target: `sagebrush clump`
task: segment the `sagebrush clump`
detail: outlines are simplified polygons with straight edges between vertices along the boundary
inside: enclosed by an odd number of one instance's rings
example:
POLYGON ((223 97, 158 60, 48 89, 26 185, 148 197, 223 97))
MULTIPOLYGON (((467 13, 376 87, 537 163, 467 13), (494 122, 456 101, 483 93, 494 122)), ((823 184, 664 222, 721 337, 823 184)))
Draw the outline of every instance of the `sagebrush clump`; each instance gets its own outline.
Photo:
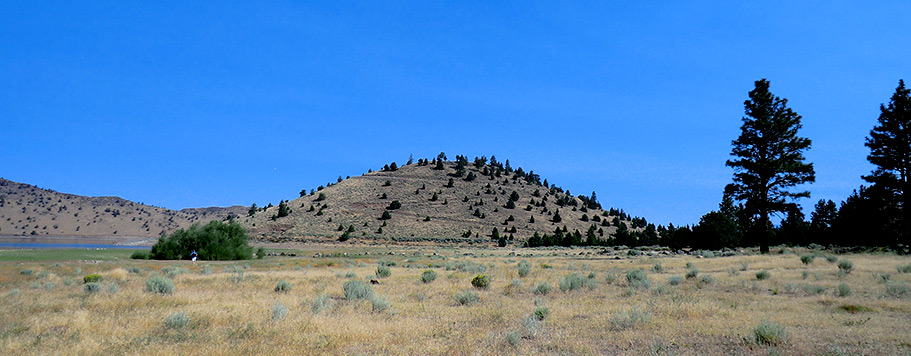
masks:
POLYGON ((360 300, 365 299, 372 295, 373 293, 371 286, 362 281, 358 280, 350 280, 344 283, 343 288, 346 299, 351 300, 360 300))
POLYGON ((172 280, 168 278, 159 276, 155 276, 146 280, 146 291, 159 294, 171 294, 174 292, 175 286, 172 280))
POLYGON ((435 271, 431 270, 426 270, 422 273, 421 277, 421 281, 424 283, 430 283, 434 281, 437 277, 437 275, 435 271))
POLYGON ((530 273, 531 269, 531 265, 528 261, 523 260, 518 263, 518 273, 520 277, 524 277, 528 275, 530 273))
POLYGON ((626 277, 629 287, 638 289, 642 288, 646 289, 651 287, 651 282, 648 276, 644 270, 640 269, 634 269, 627 271, 626 277))
POLYGON ((185 327, 189 324, 190 320, 186 312, 175 312, 166 318, 164 322, 165 326, 172 329, 177 329, 185 327))
POLYGON ((757 344, 768 345, 778 345, 786 341, 787 335, 785 328, 779 324, 765 321, 753 329, 753 339, 757 344))
POLYGON ((456 301, 459 305, 467 305, 477 303, 479 300, 479 296, 474 292, 469 290, 469 291, 458 292, 453 296, 456 301))
POLYGON ((274 289, 275 292, 282 293, 286 293, 290 291, 291 289, 291 285, 288 281, 280 280, 276 285, 274 289))

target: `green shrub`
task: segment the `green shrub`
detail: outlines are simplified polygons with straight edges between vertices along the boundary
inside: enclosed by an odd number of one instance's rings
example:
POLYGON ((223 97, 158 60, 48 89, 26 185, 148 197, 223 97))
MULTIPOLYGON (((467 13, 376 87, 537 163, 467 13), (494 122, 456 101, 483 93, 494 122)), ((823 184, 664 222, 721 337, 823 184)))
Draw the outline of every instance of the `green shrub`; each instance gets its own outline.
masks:
POLYGON ((625 310, 621 310, 610 317, 609 321, 612 330, 618 331, 628 329, 642 323, 650 321, 652 314, 648 312, 644 312, 635 308, 625 310))
POLYGON ((110 294, 115 294, 119 289, 119 288, 118 284, 114 282, 111 282, 107 284, 107 292, 110 294))
POLYGON ((806 265, 808 265, 812 263, 814 261, 815 257, 814 255, 804 255, 800 257, 801 262, 806 265))
POLYGON ((477 294, 472 291, 465 291, 463 292, 457 292, 454 296, 454 298, 459 305, 463 305, 474 304, 478 302, 479 298, 477 294))
POLYGON ((130 267, 126 270, 130 273, 137 274, 141 273, 141 268, 137 267, 130 267))
POLYGON ((139 259, 146 260, 150 258, 150 255, 148 251, 140 250, 138 251, 134 251, 131 256, 130 258, 133 259, 139 259))
POLYGON ((477 275, 472 279, 471 283, 473 287, 480 289, 485 289, 489 288, 490 280, 489 276, 485 275, 477 275))
POLYGON ((31 275, 35 272, 31 269, 23 269, 25 270, 21 270, 20 273, 22 275, 31 275))
POLYGON ((291 289, 291 285, 288 281, 280 280, 276 285, 274 289, 275 292, 284 293, 288 293, 291 289))
POLYGON ((204 275, 208 275, 214 273, 213 269, 209 266, 205 266, 200 272, 200 274, 204 275))
POLYGON ((346 299, 351 300, 358 300, 365 299, 372 295, 373 293, 371 286, 362 281, 358 280, 350 280, 344 283, 343 288, 346 299))
POLYGON ((149 292, 161 294, 172 294, 175 288, 174 284, 172 280, 168 278, 159 276, 154 276, 146 280, 146 290, 149 292))
POLYGON ((824 258, 830 263, 834 263, 838 261, 838 257, 833 255, 828 255, 824 258))
POLYGON ((669 278, 668 283, 673 286, 678 285, 683 283, 683 278, 682 278, 678 276, 672 276, 670 277, 669 278))
POLYGON ((758 272, 755 275, 758 280, 765 280, 770 278, 770 272, 766 270, 762 270, 758 272))
POLYGON ((519 277, 524 277, 528 275, 530 273, 531 269, 531 265, 528 261, 523 260, 518 263, 518 271, 519 277))
POLYGON ((841 273, 847 274, 853 271, 854 267, 853 263, 849 260, 845 259, 842 259, 837 262, 837 266, 839 269, 841 273))
POLYGON ((49 276, 49 272, 45 271, 41 271, 37 274, 36 278, 39 279, 44 279, 48 277, 49 276))
POLYGON ((886 285, 886 294, 891 297, 895 297, 897 298, 904 297, 909 295, 909 290, 908 286, 902 283, 896 282, 888 282, 886 285))
POLYGON ((651 287, 651 282, 648 276, 644 270, 640 269, 633 269, 626 272, 626 278, 629 286, 636 289, 643 288, 647 289, 651 287))
POLYGON ((377 267, 376 272, 376 276, 379 278, 385 278, 390 276, 391 274, 391 270, 388 266, 381 265, 377 267))
POLYGON ((318 313, 331 307, 331 299, 328 295, 322 294, 324 295, 317 296, 311 303, 311 309, 314 314, 318 314, 318 313))
POLYGON ((538 320, 540 321, 544 321, 547 317, 549 314, 549 309, 546 307, 540 306, 542 307, 536 307, 533 312, 533 316, 538 320))
POLYGON ((371 295, 368 299, 371 303, 373 313, 374 312, 380 312, 384 311, 389 308, 390 304, 386 299, 378 295, 371 295))
POLYGON ((584 278, 576 273, 572 273, 568 275, 565 275, 563 279, 559 282, 559 286, 560 290, 565 292, 582 288, 584 283, 584 278))
POLYGON ((102 287, 101 283, 95 282, 88 282, 83 285, 83 291, 89 294, 93 294, 101 291, 102 287))
POLYGON ((12 289, 11 289, 8 295, 8 296, 13 297, 18 295, 19 294, 19 290, 18 288, 14 288, 12 289))
POLYGON ((911 273, 911 264, 908 265, 900 266, 897 267, 898 273, 911 273))
POLYGON ((655 263, 652 267, 652 271, 656 273, 663 273, 665 269, 664 268, 661 263, 655 263))
POLYGON ((512 331, 511 331, 506 333, 506 340, 508 344, 514 348, 518 347, 521 341, 521 337, 518 332, 512 331))
POLYGON ((697 277, 699 272, 698 269, 694 268, 688 268, 685 274, 685 278, 688 279, 693 279, 697 277))
POLYGON ((616 280, 617 279, 617 275, 615 272, 611 271, 606 274, 604 279, 606 284, 613 284, 616 280))
POLYGON ((705 285, 712 284, 716 281, 714 279, 711 275, 705 274, 704 274, 699 277, 699 282, 701 285, 705 285))
POLYGON ((96 274, 88 274, 90 275, 86 275, 83 279, 85 284, 86 283, 101 282, 103 279, 102 275, 96 274))
POLYGON ((787 333, 784 327, 779 324, 765 321, 753 329, 753 339, 757 344, 768 345, 778 345, 784 342, 787 337, 787 333))
POLYGON ((284 318, 287 314, 288 313, 288 309, 279 302, 276 302, 273 306, 273 307, 271 311, 271 319, 274 320, 279 320, 284 318))
POLYGON ((265 257, 266 253, 264 247, 259 247, 256 251, 257 260, 258 259, 262 259, 265 257))
POLYGON ((71 278, 65 278, 63 283, 64 283, 65 286, 73 286, 71 285, 75 284, 75 280, 74 280, 71 278))
POLYGON ((836 295, 839 297, 846 297, 852 295, 852 290, 847 284, 843 283, 841 285, 840 283, 836 289, 836 295))
POLYGON ((183 328, 189 324, 190 320, 186 312, 175 312, 169 316, 165 319, 164 323, 167 328, 176 329, 183 328))
POLYGON ((181 228, 168 236, 162 236, 149 252, 151 258, 161 260, 188 260, 192 251, 197 251, 199 260, 243 260, 252 258, 253 250, 248 244, 247 234, 242 226, 235 222, 224 223, 215 219, 201 228, 197 223, 185 230, 181 228))
POLYGON ((824 289, 826 288, 821 286, 808 284, 804 284, 803 288, 805 293, 809 295, 815 295, 824 293, 826 289, 824 289))
POLYGON ((532 292, 535 294, 540 295, 547 295, 551 289, 551 287, 549 283, 545 282, 540 282, 533 288, 532 292))
POLYGON ((434 281, 437 277, 437 275, 435 271, 431 270, 426 270, 422 273, 421 277, 421 281, 424 283, 430 283, 434 281))

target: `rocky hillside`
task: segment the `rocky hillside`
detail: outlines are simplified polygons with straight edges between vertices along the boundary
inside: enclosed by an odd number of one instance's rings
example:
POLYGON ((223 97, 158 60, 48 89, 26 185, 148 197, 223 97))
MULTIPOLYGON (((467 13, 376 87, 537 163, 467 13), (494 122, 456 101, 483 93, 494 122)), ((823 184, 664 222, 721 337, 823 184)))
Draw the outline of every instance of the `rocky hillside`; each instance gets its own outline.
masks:
POLYGON ((117 197, 88 197, 62 193, 0 178, 0 235, 39 236, 110 236, 155 237, 198 222, 204 223, 213 220, 223 220, 229 216, 246 214, 246 207, 188 209, 177 211, 136 203, 117 197))
POLYGON ((570 233, 579 231, 584 237, 591 228, 599 239, 610 239, 622 224, 631 231, 641 230, 645 225, 644 219, 630 217, 620 210, 602 208, 594 195, 575 196, 540 179, 538 175, 494 161, 478 160, 470 162, 464 157, 458 157, 462 164, 452 161, 422 160, 396 168, 393 163, 382 170, 344 179, 316 190, 302 192, 298 198, 257 208, 238 220, 247 227, 253 237, 269 241, 280 241, 320 239, 382 240, 403 241, 490 242, 495 228, 499 235, 514 239, 511 243, 518 243, 538 233, 552 235, 557 228, 570 233))

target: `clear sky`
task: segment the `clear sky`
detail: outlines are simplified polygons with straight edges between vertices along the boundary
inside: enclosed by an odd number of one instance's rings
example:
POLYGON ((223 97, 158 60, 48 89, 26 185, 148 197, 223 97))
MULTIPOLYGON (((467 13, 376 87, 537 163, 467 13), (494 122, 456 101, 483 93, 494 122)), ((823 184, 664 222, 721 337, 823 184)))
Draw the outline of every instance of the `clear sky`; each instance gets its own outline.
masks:
POLYGON ((156 1, 71 2, 3 1, 0 5, 0 177, 74 194, 109 195, 169 208, 277 203, 345 175, 356 176, 391 162, 437 155, 497 156, 581 195, 596 191, 602 204, 620 208, 656 223, 692 224, 717 205, 733 171, 724 165, 740 127, 744 101, 755 80, 768 78, 773 94, 786 98, 803 120, 802 134, 814 141, 807 159, 815 165, 817 182, 807 186, 813 197, 801 201, 805 209, 819 199, 842 200, 862 183, 860 176, 870 172, 864 140, 900 79, 911 80, 911 1, 651 2, 639 6, 621 2, 442 2, 240 1, 236 2, 156 1))

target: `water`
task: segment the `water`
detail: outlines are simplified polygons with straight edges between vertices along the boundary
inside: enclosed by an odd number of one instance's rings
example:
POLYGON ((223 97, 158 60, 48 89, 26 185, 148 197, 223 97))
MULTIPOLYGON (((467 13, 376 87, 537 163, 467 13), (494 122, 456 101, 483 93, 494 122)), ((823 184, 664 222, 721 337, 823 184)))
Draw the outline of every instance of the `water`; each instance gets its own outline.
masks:
POLYGON ((151 249, 147 246, 111 245, 107 244, 80 244, 58 243, 29 243, 7 242, 0 242, 0 248, 27 249, 32 249, 36 248, 41 249, 151 249))

